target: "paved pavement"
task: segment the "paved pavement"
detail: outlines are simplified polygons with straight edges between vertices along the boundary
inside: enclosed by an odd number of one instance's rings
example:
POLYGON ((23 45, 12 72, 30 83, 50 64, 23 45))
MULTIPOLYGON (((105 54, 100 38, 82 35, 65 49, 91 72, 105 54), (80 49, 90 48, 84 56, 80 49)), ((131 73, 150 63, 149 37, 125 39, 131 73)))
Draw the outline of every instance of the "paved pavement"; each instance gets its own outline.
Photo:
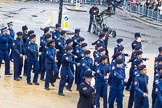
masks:
MULTIPOLYGON (((46 91, 42 88, 44 88, 44 82, 40 82, 41 86, 30 86, 26 85, 25 76, 21 82, 13 81, 13 78, 4 76, 4 67, 3 65, 1 70, 0 87, 0 104, 1 108, 41 108, 54 108, 58 107, 60 108, 64 108, 68 106, 68 108, 76 108, 77 103, 78 99, 78 93, 74 84, 73 89, 72 93, 65 90, 66 97, 61 97, 57 95, 58 88, 58 84, 59 80, 57 81, 56 86, 50 91, 46 91)), ((34 29, 37 35, 37 41, 39 44, 39 37, 44 33, 39 29, 48 25, 53 25, 57 22, 58 10, 58 4, 47 3, 29 2, 14 2, 10 3, 0 3, 0 22, 4 24, 10 21, 14 21, 14 28, 16 32, 20 30, 22 25, 28 25, 29 29, 34 29), (50 23, 50 16, 53 15, 54 19, 52 23, 50 23)), ((157 27, 153 27, 148 25, 144 23, 140 23, 125 14, 118 11, 116 15, 109 18, 105 21, 109 26, 117 30, 117 37, 121 37, 124 38, 125 45, 125 52, 131 53, 131 48, 130 46, 134 36, 133 37, 134 32, 138 31, 142 33, 143 47, 144 53, 144 57, 148 57, 151 59, 146 62, 148 69, 148 74, 150 78, 149 83, 149 97, 151 97, 150 92, 151 94, 153 75, 153 64, 154 58, 157 54, 157 49, 161 44, 161 39, 162 29, 157 27)), ((66 6, 64 6, 63 15, 69 15, 70 19, 70 29, 79 28, 81 29, 81 34, 86 40, 89 45, 89 49, 93 50, 94 49, 91 43, 97 39, 96 35, 86 32, 88 27, 89 17, 88 12, 78 12, 70 11, 66 10, 66 6)), ((116 43, 114 38, 110 38, 108 47, 110 52, 111 57, 113 49, 116 43)), ((126 90, 123 104, 125 108, 127 107, 127 103, 129 94, 126 90)), ((88 5, 84 5, 88 10, 91 7, 88 5)), ((129 68, 128 67, 126 71, 128 77, 128 72, 129 68)), ((100 10, 103 10, 104 8, 99 6, 100 10)), ((13 66, 10 71, 13 72, 13 66)), ((130 64, 127 65, 130 67, 130 64)), ((72 36, 68 36, 68 38, 70 37, 72 36)))

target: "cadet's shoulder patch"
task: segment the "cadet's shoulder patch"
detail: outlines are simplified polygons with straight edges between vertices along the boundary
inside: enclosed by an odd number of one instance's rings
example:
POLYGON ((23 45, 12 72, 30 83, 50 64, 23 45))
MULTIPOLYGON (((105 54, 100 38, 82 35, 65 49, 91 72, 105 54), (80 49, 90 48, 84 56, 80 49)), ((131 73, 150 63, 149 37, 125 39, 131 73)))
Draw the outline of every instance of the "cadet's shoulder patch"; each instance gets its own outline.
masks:
POLYGON ((133 83, 136 85, 139 83, 136 81, 133 83))
POLYGON ((47 50, 46 54, 50 53, 48 52, 47 50))
POLYGON ((83 87, 84 92, 86 89, 87 91, 87 87, 83 87))
POLYGON ((97 70, 97 73, 100 73, 100 70, 97 70))
POLYGON ((65 57, 66 60, 69 60, 69 57, 65 57))

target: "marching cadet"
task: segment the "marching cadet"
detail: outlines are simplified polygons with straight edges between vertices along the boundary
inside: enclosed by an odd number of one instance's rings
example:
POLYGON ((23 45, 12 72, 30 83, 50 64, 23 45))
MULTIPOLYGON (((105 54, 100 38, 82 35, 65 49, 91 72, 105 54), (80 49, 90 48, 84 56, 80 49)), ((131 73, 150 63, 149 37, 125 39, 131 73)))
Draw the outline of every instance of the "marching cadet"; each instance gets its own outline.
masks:
POLYGON ((137 59, 135 62, 136 68, 134 69, 133 80, 131 84, 130 93, 128 103, 128 108, 132 108, 134 100, 134 90, 135 92, 134 80, 136 77, 136 76, 140 74, 140 72, 139 67, 143 65, 143 60, 141 59, 137 59))
POLYGON ((146 65, 143 65, 139 67, 140 72, 140 76, 139 74, 135 79, 135 83, 134 81, 135 86, 134 101, 134 108, 149 108, 148 91, 148 86, 147 88, 148 84, 148 79, 146 65))
MULTIPOLYGON (((114 70, 115 69, 117 65, 116 60, 118 59, 122 59, 122 53, 120 52, 116 52, 114 56, 113 57, 111 64, 111 69, 114 70)), ((123 63, 124 63, 124 62, 123 61, 123 63)))
POLYGON ((99 37, 99 41, 98 39, 97 43, 101 43, 102 47, 105 48, 105 34, 104 33, 100 33, 99 37))
POLYGON ((52 39, 56 40, 55 41, 60 37, 61 31, 60 33, 61 29, 61 24, 56 24, 55 28, 56 26, 56 28, 54 32, 52 32, 52 39))
POLYGON ((156 84, 155 91, 157 96, 155 97, 155 101, 153 106, 151 107, 154 108, 161 108, 162 106, 162 64, 159 64, 157 67, 158 72, 157 72, 155 76, 156 76, 155 83, 156 83, 155 86, 156 84))
POLYGON ((136 32, 134 36, 135 38, 135 39, 132 43, 132 50, 133 50, 138 46, 140 46, 142 50, 141 36, 142 35, 138 32, 136 32))
POLYGON ((102 56, 101 57, 101 63, 98 65, 96 73, 96 82, 95 86, 96 90, 96 108, 100 108, 100 102, 99 104, 100 97, 103 97, 103 108, 107 108, 107 95, 108 79, 108 73, 110 72, 110 68, 108 64, 107 65, 108 61, 108 56, 104 55, 102 56))
POLYGON ((25 55, 25 51, 24 47, 25 49, 24 45, 22 37, 23 37, 23 33, 21 32, 17 32, 17 37, 13 44, 13 50, 14 64, 14 80, 18 81, 22 78, 21 75, 23 64, 23 56, 25 55))
POLYGON ((80 64, 75 62, 74 60, 73 62, 72 55, 73 57, 72 52, 73 47, 69 46, 68 46, 65 48, 66 52, 63 56, 62 62, 61 73, 61 79, 59 84, 59 88, 58 95, 62 96, 66 96, 63 94, 63 90, 66 82, 67 75, 68 77, 68 81, 67 90, 72 91, 71 88, 73 83, 74 77, 74 75, 71 70, 70 65, 71 63, 76 64, 77 64, 78 67, 80 64))
POLYGON ((12 37, 12 40, 9 40, 8 46, 8 50, 10 55, 10 60, 13 61, 13 49, 12 51, 13 47, 12 49, 13 42, 15 35, 15 33, 13 29, 13 22, 8 22, 10 23, 7 23, 10 37, 12 37))
POLYGON ((10 36, 9 34, 8 36, 8 32, 7 27, 5 27, 1 29, 0 44, 0 66, 1 68, 2 60, 6 61, 5 62, 5 75, 12 75, 10 72, 10 62, 8 50, 8 43, 10 36))
POLYGON ((41 65, 40 63, 41 67, 41 72, 40 70, 41 75, 40 80, 45 81, 44 77, 45 73, 45 65, 46 53, 47 45, 49 40, 51 40, 52 35, 50 34, 46 34, 44 35, 44 39, 45 40, 41 41, 41 48, 40 46, 39 51, 41 54, 41 65))
POLYGON ((34 75, 33 82, 35 85, 39 85, 38 80, 38 73, 39 69, 38 54, 39 56, 38 45, 34 42, 36 42, 36 35, 34 34, 30 36, 30 44, 28 45, 27 52, 27 77, 26 81, 27 79, 27 84, 30 85, 32 85, 31 80, 31 71, 33 68, 34 75))
POLYGON ((81 83, 79 87, 79 96, 80 94, 79 100, 77 106, 77 108, 94 108, 94 102, 93 104, 94 96, 93 96, 95 92, 94 85, 90 82, 92 82, 93 74, 92 76, 92 71, 91 70, 87 70, 84 75, 85 79, 84 82, 81 83))
POLYGON ((116 98, 117 100, 117 108, 122 108, 123 104, 123 97, 124 83, 128 82, 127 81, 124 69, 123 68, 123 63, 122 59, 117 59, 116 61, 117 65, 115 69, 113 70, 112 71, 110 74, 111 77, 113 77, 111 82, 109 96, 109 108, 114 108, 114 102, 116 98))
POLYGON ((66 31, 62 30, 61 33, 61 34, 60 38, 57 39, 57 43, 56 47, 59 51, 57 53, 58 64, 58 68, 59 70, 62 63, 62 59, 65 52, 66 38, 65 40, 66 35, 66 31))
POLYGON ((40 38, 40 45, 41 47, 41 42, 43 42, 46 34, 50 34, 50 32, 51 32, 49 27, 45 27, 44 29, 44 33, 40 38))
POLYGON ((54 40, 49 40, 47 46, 48 46, 46 52, 46 57, 45 61, 46 71, 45 86, 46 91, 47 90, 51 90, 49 88, 49 83, 51 83, 51 86, 55 87, 54 86, 54 82, 55 84, 58 74, 58 70, 57 63, 58 61, 56 57, 57 52, 56 51, 55 44, 55 40, 53 39, 54 40))
POLYGON ((123 46, 123 40, 124 39, 120 38, 116 40, 117 44, 114 49, 114 54, 118 51, 118 47, 123 46))
POLYGON ((80 33, 80 29, 75 29, 75 34, 72 38, 73 42, 73 48, 74 48, 78 45, 78 41, 77 43, 78 39, 80 39, 81 38, 80 33))
POLYGON ((81 45, 83 44, 85 39, 82 37, 77 40, 78 44, 78 46, 77 44, 75 48, 72 49, 74 49, 73 54, 77 55, 77 57, 81 49, 81 45))
POLYGON ((81 68, 80 79, 82 83, 84 80, 84 72, 87 70, 93 70, 93 59, 91 57, 91 51, 89 50, 85 50, 84 52, 84 56, 81 61, 81 68))

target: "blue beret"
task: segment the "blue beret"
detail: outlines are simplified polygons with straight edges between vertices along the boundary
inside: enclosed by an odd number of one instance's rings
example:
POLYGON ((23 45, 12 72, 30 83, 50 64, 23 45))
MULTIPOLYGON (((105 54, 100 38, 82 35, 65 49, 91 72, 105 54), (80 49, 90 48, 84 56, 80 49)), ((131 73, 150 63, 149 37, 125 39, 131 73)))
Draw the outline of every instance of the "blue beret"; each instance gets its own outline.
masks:
POLYGON ((134 36, 136 38, 137 37, 141 37, 141 34, 138 32, 136 32, 134 36))
POLYGON ((61 24, 56 24, 56 28, 59 27, 61 27, 61 24))
POLYGON ((74 41, 71 39, 67 39, 66 42, 66 44, 69 44, 70 43, 74 41))
POLYGON ((87 51, 84 51, 85 56, 86 54, 90 54, 92 52, 89 50, 85 50, 87 51))
POLYGON ((45 34, 45 38, 51 38, 53 36, 50 34, 45 34))
POLYGON ((78 39, 77 42, 83 41, 86 40, 82 37, 78 39))
POLYGON ((116 50, 120 51, 124 50, 124 47, 122 46, 120 46, 116 48, 118 49, 116 50))
POLYGON ((105 48, 100 48, 98 51, 99 53, 105 51, 105 48))
POLYGON ((1 31, 5 31, 8 30, 7 27, 3 27, 2 29, 1 27, 1 31))
POLYGON ((47 46, 50 46, 51 42, 52 43, 56 41, 53 39, 51 40, 49 40, 47 44, 47 46))
POLYGON ((157 59, 158 62, 162 61, 162 56, 159 56, 157 59))
POLYGON ((22 26, 22 30, 25 31, 23 30, 28 30, 28 28, 25 24, 25 26, 22 26))
POLYGON ((65 29, 64 31, 63 29, 60 34, 63 35, 66 33, 65 29))
POLYGON ((67 46, 66 45, 65 50, 73 50, 73 47, 71 46, 67 46))
POLYGON ((108 32, 108 28, 103 28, 103 32, 108 32))
POLYGON ((49 27, 45 27, 44 30, 45 33, 49 31, 50 28, 49 27))
POLYGON ((159 70, 162 69, 162 64, 159 64, 157 67, 159 70))
POLYGON ((116 57, 120 56, 121 55, 123 54, 121 52, 117 52, 113 55, 116 57))
POLYGON ((18 35, 16 36, 19 36, 24 35, 22 34, 24 33, 20 32, 15 33, 18 35))
POLYGON ((141 59, 137 59, 135 62, 136 65, 138 65, 144 61, 141 59))
POLYGON ((35 33, 34 32, 34 30, 30 30, 29 32, 28 30, 28 35, 35 33))
POLYGON ((8 27, 10 25, 13 25, 13 22, 11 22, 7 23, 8 27))
POLYGON ((141 65, 139 68, 140 71, 146 68, 146 65, 141 65))
POLYGON ((93 76, 92 71, 90 70, 86 70, 84 74, 84 77, 88 78, 92 78, 93 76))
POLYGON ((123 63, 122 59, 116 59, 116 64, 122 64, 123 63))
POLYGON ((135 50, 141 50, 142 49, 141 45, 137 45, 135 48, 135 50))
POLYGON ((124 39, 120 38, 115 41, 118 43, 119 43, 123 41, 123 40, 124 39))
POLYGON ((138 50, 134 52, 136 53, 134 54, 138 55, 143 54, 143 52, 139 50, 138 50))
POLYGON ((75 29, 75 33, 79 33, 80 31, 80 29, 75 29))
POLYGON ((99 36, 99 38, 101 38, 105 36, 105 34, 104 33, 100 33, 99 36))
POLYGON ((108 56, 104 55, 102 57, 101 55, 101 60, 104 60, 108 58, 108 56))
POLYGON ((82 45, 81 43, 81 48, 87 46, 87 43, 83 43, 82 45))
POLYGON ((162 47, 160 47, 158 49, 160 53, 162 51, 162 47))
POLYGON ((100 43, 96 43, 96 46, 97 48, 102 46, 102 44, 100 43))
POLYGON ((30 40, 36 37, 36 35, 34 34, 29 37, 30 39, 30 40))

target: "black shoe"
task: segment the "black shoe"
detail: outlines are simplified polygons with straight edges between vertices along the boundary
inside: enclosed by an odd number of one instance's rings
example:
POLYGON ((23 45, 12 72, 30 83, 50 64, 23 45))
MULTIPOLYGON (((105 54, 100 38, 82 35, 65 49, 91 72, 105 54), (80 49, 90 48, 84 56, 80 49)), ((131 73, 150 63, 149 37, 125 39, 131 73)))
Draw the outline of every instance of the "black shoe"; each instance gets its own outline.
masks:
POLYGON ((12 59, 9 61, 14 62, 14 60, 12 59))
POLYGON ((21 78, 23 77, 19 76, 20 79, 23 79, 21 78))
POLYGON ((45 88, 45 90, 51 90, 49 88, 45 88))
POLYGON ((25 74, 23 74, 23 76, 28 76, 25 74))
POLYGON ((40 79, 41 81, 45 81, 45 79, 40 79))
POLYGON ((30 82, 26 84, 31 85, 33 84, 30 82))
POLYGON ((60 93, 57 95, 64 96, 66 95, 62 93, 60 93))
POLYGON ((95 45, 95 43, 92 43, 92 45, 95 45))
POLYGON ((37 81, 36 83, 32 82, 36 85, 40 85, 39 84, 37 81))
POLYGON ((20 81, 20 79, 18 78, 14 78, 15 81, 20 81))
POLYGON ((54 87, 55 87, 54 83, 51 83, 51 86, 54 87))
POLYGON ((65 88, 69 91, 72 92, 72 90, 68 88, 65 88))
POLYGON ((7 73, 9 74, 4 74, 7 75, 14 75, 11 73, 7 73))

